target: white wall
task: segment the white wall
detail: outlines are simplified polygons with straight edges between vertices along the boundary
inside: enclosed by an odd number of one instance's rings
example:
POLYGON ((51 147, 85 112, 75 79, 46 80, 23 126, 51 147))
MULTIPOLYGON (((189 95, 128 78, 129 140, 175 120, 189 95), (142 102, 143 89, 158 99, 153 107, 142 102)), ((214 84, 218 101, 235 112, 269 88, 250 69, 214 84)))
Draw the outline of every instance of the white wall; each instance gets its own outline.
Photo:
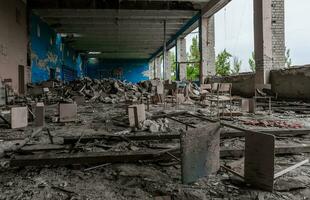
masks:
POLYGON ((26 4, 19 0, 0 0, 0 77, 3 79, 11 78, 13 81, 13 88, 18 92, 18 65, 22 65, 26 67, 27 63, 27 44, 28 42, 27 35, 26 4), (16 9, 18 9, 21 15, 20 20, 20 24, 16 22, 16 9))

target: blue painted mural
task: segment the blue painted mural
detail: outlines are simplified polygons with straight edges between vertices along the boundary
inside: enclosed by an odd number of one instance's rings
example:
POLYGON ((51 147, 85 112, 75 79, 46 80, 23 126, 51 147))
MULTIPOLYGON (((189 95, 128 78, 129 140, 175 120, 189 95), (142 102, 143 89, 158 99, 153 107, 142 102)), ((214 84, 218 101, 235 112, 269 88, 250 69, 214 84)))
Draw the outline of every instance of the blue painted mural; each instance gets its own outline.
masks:
POLYGON ((92 78, 100 79, 105 78, 113 78, 121 80, 125 80, 129 82, 135 83, 149 79, 148 72, 149 74, 149 65, 147 60, 130 60, 126 59, 114 60, 110 60, 94 58, 89 58, 87 61, 85 68, 86 68, 86 75, 92 78))
POLYGON ((81 70, 82 65, 82 61, 79 55, 71 48, 63 43, 60 34, 57 34, 48 24, 43 21, 37 16, 35 14, 31 14, 30 27, 31 56, 32 78, 32 82, 35 83, 41 82, 50 79, 51 76, 60 80, 64 80, 66 79, 70 80, 82 75, 83 74, 81 70), (52 72, 55 75, 51 75, 52 72))

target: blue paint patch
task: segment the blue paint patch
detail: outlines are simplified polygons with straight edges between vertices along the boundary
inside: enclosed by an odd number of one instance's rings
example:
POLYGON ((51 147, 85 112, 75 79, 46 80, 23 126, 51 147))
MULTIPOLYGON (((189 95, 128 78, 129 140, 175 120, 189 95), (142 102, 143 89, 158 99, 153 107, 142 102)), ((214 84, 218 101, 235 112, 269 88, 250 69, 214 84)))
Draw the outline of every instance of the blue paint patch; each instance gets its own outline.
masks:
POLYGON ((88 76, 94 79, 113 78, 134 83, 147 80, 149 79, 148 72, 149 74, 149 64, 147 60, 124 60, 126 59, 114 60, 115 59, 109 60, 93 58, 89 58, 86 64, 87 77, 88 76))
POLYGON ((50 79, 50 72, 53 71, 55 72, 55 77, 60 80, 63 80, 64 76, 63 66, 72 70, 77 72, 73 77, 76 78, 80 75, 82 75, 81 69, 82 61, 79 55, 75 51, 75 50, 64 44, 60 35, 55 32, 48 24, 43 21, 37 16, 35 14, 31 14, 30 27, 31 56, 32 82, 35 83, 42 82, 50 79))

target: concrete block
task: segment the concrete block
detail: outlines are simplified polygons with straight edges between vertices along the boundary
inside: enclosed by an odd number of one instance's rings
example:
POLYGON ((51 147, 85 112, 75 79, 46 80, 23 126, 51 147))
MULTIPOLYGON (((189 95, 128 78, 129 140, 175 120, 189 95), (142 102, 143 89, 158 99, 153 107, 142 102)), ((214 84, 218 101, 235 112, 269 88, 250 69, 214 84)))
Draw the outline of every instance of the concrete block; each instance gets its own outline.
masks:
POLYGON ((220 166, 220 133, 221 129, 219 123, 210 123, 209 125, 204 127, 192 129, 181 135, 181 148, 182 156, 181 154, 182 162, 182 182, 185 184, 193 183, 200 178, 208 176, 215 173, 219 170, 220 166))
POLYGON ((255 114, 256 110, 256 100, 254 99, 249 99, 249 113, 251 113, 255 114))
POLYGON ((251 100, 244 98, 242 98, 241 101, 241 111, 244 112, 249 112, 250 108, 249 110, 249 103, 250 105, 249 101, 251 100))
POLYGON ((11 128, 14 129, 19 128, 23 128, 28 126, 28 108, 26 107, 14 107, 16 108, 11 108, 11 128))
POLYGON ((59 104, 59 122, 72 122, 76 121, 77 117, 77 104, 75 103, 71 104, 59 104))
POLYGON ((36 127, 41 127, 45 126, 45 110, 44 103, 38 103, 36 104, 35 113, 35 117, 36 117, 34 122, 36 127))
POLYGON ((138 127, 140 123, 146 120, 145 107, 144 103, 139 105, 132 105, 128 107, 128 114, 130 127, 138 127))

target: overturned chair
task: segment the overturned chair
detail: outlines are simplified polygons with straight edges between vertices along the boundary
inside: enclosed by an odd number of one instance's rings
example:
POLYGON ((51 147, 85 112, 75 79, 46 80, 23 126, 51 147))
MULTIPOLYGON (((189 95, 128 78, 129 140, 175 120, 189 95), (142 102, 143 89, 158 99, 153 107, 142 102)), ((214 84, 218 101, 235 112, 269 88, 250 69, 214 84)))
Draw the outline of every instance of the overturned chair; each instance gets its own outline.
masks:
POLYGON ((233 99, 231 94, 232 84, 233 83, 215 83, 211 84, 211 92, 203 97, 203 99, 209 101, 210 103, 211 109, 213 105, 215 102, 217 115, 219 118, 221 115, 224 116, 224 109, 225 109, 227 105, 229 105, 230 117, 232 117, 232 101, 233 99))

